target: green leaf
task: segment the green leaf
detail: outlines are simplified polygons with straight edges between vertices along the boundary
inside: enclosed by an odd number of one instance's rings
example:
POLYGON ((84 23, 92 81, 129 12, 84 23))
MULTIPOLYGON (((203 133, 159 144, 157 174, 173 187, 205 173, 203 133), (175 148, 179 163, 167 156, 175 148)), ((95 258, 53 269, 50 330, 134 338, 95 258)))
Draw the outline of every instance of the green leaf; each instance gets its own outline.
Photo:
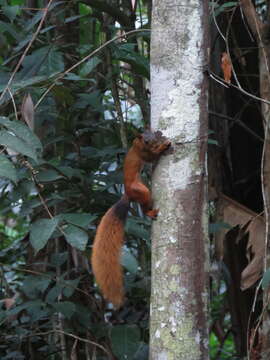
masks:
POLYGON ((76 15, 68 17, 67 17, 64 22, 67 23, 69 23, 77 20, 83 17, 85 15, 76 15))
POLYGON ((87 213, 62 213, 64 214, 59 214, 58 216, 63 222, 63 220, 69 223, 83 228, 87 228, 88 225, 96 219, 96 218, 97 217, 87 213))
POLYGON ((88 80, 90 79, 85 79, 81 78, 81 76, 76 75, 78 74, 73 73, 69 73, 65 75, 64 79, 66 80, 75 81, 88 80))
POLYGON ((237 6, 239 4, 235 1, 232 1, 225 3, 221 5, 219 5, 219 4, 215 2, 211 2, 212 8, 214 8, 215 11, 214 12, 216 17, 221 13, 225 11, 228 8, 237 6))
POLYGON ((47 169, 49 170, 40 171, 37 176, 37 180, 40 182, 50 182, 58 180, 64 177, 58 172, 52 169, 47 169))
POLYGON ((58 283, 49 290, 45 301, 50 304, 54 302, 55 302, 58 297, 62 292, 63 288, 63 284, 62 283, 58 283))
POLYGON ((31 224, 30 231, 30 241, 36 253, 40 250, 46 245, 48 240, 56 228, 56 227, 58 223, 58 219, 56 218, 52 218, 54 219, 40 219, 35 222, 31 224))
MULTIPOLYGON (((27 35, 23 36, 20 41, 17 41, 18 45, 13 48, 14 52, 18 53, 22 48, 26 46, 32 38, 32 33, 27 35)), ((20 72, 17 73, 20 74, 20 72)))
POLYGON ((227 223, 221 222, 217 222, 219 223, 210 223, 209 226, 209 233, 212 234, 216 233, 221 230, 225 229, 230 230, 228 229, 232 229, 232 226, 227 223))
POLYGON ((20 41, 22 34, 18 31, 14 25, 15 24, 10 24, 6 22, 0 21, 0 33, 2 33, 2 34, 6 32, 12 36, 15 40, 20 41))
POLYGON ((79 74, 81 77, 85 77, 89 75, 101 61, 98 57, 93 57, 85 63, 84 64, 81 69, 80 68, 79 74))
POLYGON ((50 46, 45 46, 36 50, 26 57, 23 64, 24 68, 31 72, 33 67, 37 70, 39 75, 44 75, 51 76, 59 73, 63 71, 65 67, 64 62, 63 53, 59 52, 56 47, 49 45, 50 46))
POLYGON ((70 178, 74 177, 83 178, 83 171, 80 169, 73 168, 68 166, 58 166, 57 168, 61 174, 62 172, 66 177, 70 178))
POLYGON ((122 253, 121 259, 121 263, 130 273, 135 274, 137 273, 138 269, 138 263, 136 259, 127 248, 123 248, 122 253))
POLYGON ((268 268, 265 272, 263 276, 261 285, 262 285, 263 290, 267 290, 265 289, 269 288, 270 278, 270 268, 268 268))
POLYGON ((9 309, 7 313, 9 314, 7 315, 15 315, 19 313, 20 311, 24 310, 27 306, 27 304, 25 303, 18 305, 14 307, 14 306, 10 309, 9 309))
POLYGON ((51 257, 51 264, 54 266, 60 266, 64 264, 68 259, 68 253, 66 250, 65 252, 52 254, 51 257))
POLYGON ((219 145, 217 140, 212 139, 208 138, 208 144, 217 145, 218 146, 219 145))
POLYGON ((9 179, 16 183, 17 181, 17 174, 16 169, 12 162, 3 154, 0 154, 0 177, 4 177, 9 179))
POLYGON ((37 275, 30 275, 25 278, 25 279, 22 285, 22 289, 25 294, 29 297, 32 298, 36 296, 37 296, 38 292, 44 293, 47 289, 51 281, 51 278, 47 276, 37 275))
POLYGON ((57 26, 55 25, 52 25, 48 26, 44 28, 40 31, 40 34, 43 34, 47 32, 52 30, 53 29, 57 28, 57 26))
MULTIPOLYGON (((36 16, 31 17, 25 29, 24 28, 25 32, 29 32, 41 19, 44 15, 44 13, 43 9, 39 11, 34 15, 36 16)), ((55 7, 60 5, 64 3, 63 1, 53 1, 50 6, 49 8, 49 12, 51 12, 55 7)))
POLYGON ((146 240, 149 239, 149 233, 143 225, 138 221, 134 218, 129 218, 127 222, 126 228, 126 232, 131 235, 132 235, 137 238, 142 238, 146 240))
POLYGON ((26 308, 27 312, 31 318, 32 323, 33 322, 38 320, 42 318, 47 316, 47 312, 45 310, 45 312, 41 309, 44 307, 44 303, 40 300, 39 299, 28 302, 27 301, 27 306, 26 308))
POLYGON ((238 2, 234 1, 230 1, 232 2, 229 2, 222 4, 221 8, 222 7, 223 8, 234 7, 238 5, 238 2))
POLYGON ((76 307, 74 303, 66 301, 62 301, 62 302, 52 304, 55 310, 58 312, 62 313, 66 318, 70 319, 72 316, 76 311, 76 307))
POLYGON ((28 126, 21 122, 15 120, 11 121, 8 118, 4 117, 0 117, 0 124, 4 125, 7 129, 11 131, 17 136, 24 141, 29 145, 34 148, 38 151, 42 152, 42 145, 39 139, 28 126))
POLYGON ((44 304, 40 299, 36 299, 36 300, 27 301, 15 307, 12 307, 8 312, 9 315, 14 315, 18 313, 22 310, 27 309, 29 313, 33 312, 34 309, 40 309, 44 304))
POLYGON ((63 295, 68 298, 68 297, 72 296, 78 286, 78 285, 80 281, 80 276, 79 278, 72 280, 67 280, 63 283, 65 283, 65 286, 63 290, 63 295))
POLYGON ((119 360, 129 359, 133 359, 133 357, 139 348, 140 346, 140 332, 139 328, 135 325, 117 325, 112 328, 111 335, 112 346, 113 352, 119 360))
MULTIPOLYGON (((25 89, 30 86, 39 84, 40 83, 43 81, 48 81, 49 78, 48 75, 43 75, 45 76, 33 76, 29 78, 21 80, 15 81, 12 84, 10 89, 13 95, 15 95, 18 90, 25 89)), ((0 93, 4 89, 6 85, 4 84, 0 86, 0 93)), ((3 101, 2 99, 1 104, 3 101)))
POLYGON ((115 48, 114 51, 113 56, 118 60, 124 61, 124 62, 128 63, 133 66, 133 68, 138 74, 143 76, 149 79, 150 78, 149 61, 147 58, 141 55, 137 52, 134 49, 134 44, 127 43, 115 48))
MULTIPOLYGON (((94 326, 91 323, 91 310, 89 309, 89 305, 88 307, 84 306, 77 302, 76 305, 76 320, 85 328, 89 328, 91 325, 92 327, 91 326, 92 330, 94 326)), ((103 333, 102 334, 103 336, 106 335, 104 329, 105 331, 105 327, 101 325, 99 328, 99 330, 102 326, 103 333)), ((98 338, 100 338, 100 334, 98 334, 96 330, 98 328, 95 328, 95 336, 98 338)))
POLYGON ((90 105, 97 111, 102 112, 104 109, 101 98, 101 93, 98 91, 92 91, 90 94, 84 93, 78 95, 78 98, 74 106, 76 108, 83 109, 89 106, 90 105))
POLYGON ((34 149, 32 148, 22 140, 16 136, 12 135, 7 131, 5 130, 1 130, 0 133, 0 144, 9 148, 23 155, 25 155, 35 160, 36 161, 38 161, 37 156, 37 155, 34 149))
POLYGON ((76 226, 73 225, 69 225, 64 228, 65 237, 68 243, 72 246, 80 250, 84 251, 86 247, 88 240, 88 233, 81 229, 76 226))
POLYGON ((137 350, 135 355, 134 356, 133 360, 147 360, 149 356, 149 345, 142 342, 141 341, 139 349, 137 350))
POLYGON ((8 17, 11 22, 13 22, 13 21, 19 13, 20 9, 21 8, 17 5, 13 5, 15 6, 3 6, 2 9, 4 14, 8 17))

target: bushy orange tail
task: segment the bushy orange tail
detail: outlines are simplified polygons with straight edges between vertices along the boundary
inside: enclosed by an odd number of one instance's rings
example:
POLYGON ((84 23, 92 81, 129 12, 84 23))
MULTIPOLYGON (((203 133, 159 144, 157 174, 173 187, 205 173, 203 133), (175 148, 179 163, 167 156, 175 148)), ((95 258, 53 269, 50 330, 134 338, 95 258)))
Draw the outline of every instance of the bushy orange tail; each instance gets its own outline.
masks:
POLYGON ((124 226, 129 208, 129 199, 124 195, 116 204, 107 211, 101 220, 96 233, 92 253, 92 268, 97 282, 103 294, 104 298, 113 303, 113 305, 117 308, 122 305, 124 297, 123 280, 123 275, 122 268, 120 264, 121 250, 124 240, 124 226))

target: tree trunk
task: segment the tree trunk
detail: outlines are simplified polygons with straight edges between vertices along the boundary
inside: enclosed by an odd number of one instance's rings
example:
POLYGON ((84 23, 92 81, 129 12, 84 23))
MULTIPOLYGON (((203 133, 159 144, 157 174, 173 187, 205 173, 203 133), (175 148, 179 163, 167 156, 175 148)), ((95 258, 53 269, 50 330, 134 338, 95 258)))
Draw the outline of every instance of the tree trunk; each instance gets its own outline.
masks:
POLYGON ((203 73, 203 68, 206 63, 207 43, 207 16, 208 1, 192 0, 155 0, 153 4, 152 23, 151 73, 152 77, 152 127, 160 130, 173 141, 170 154, 162 157, 153 175, 153 196, 160 211, 158 219, 153 225, 152 236, 153 243, 152 252, 152 300, 150 340, 150 359, 157 360, 162 359, 208 359, 207 305, 208 301, 208 226, 206 195, 207 176, 206 171, 207 121, 207 85, 203 73))

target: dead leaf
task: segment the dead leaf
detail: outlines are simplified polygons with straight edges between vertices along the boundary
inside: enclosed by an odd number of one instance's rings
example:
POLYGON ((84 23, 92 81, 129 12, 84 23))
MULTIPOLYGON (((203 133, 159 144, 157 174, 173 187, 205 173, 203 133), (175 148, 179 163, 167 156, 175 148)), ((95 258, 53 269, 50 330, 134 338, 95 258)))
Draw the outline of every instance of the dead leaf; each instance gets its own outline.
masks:
POLYGON ((242 272, 241 277, 241 289, 245 290, 249 288, 255 284, 257 280, 259 280, 262 274, 263 267, 263 263, 265 248, 265 224, 264 220, 261 216, 257 216, 251 221, 246 230, 249 234, 249 238, 247 248, 246 255, 248 259, 249 263, 246 267, 242 272))
MULTIPOLYGON (((265 232, 265 223, 264 218, 241 204, 222 194, 219 197, 217 208, 218 214, 218 220, 228 224, 232 227, 240 226, 240 235, 237 237, 239 242, 248 232, 249 236, 246 252, 246 256, 249 263, 242 272, 241 277, 241 289, 245 290, 252 286, 261 276, 263 267, 265 232)), ((218 232, 215 238, 216 251, 218 259, 222 259, 224 254, 223 255, 224 242, 226 234, 229 230, 225 228, 218 232)))
MULTIPOLYGON (((218 198, 217 207, 217 221, 229 224, 232 228, 238 225, 241 227, 248 223, 252 219, 257 216, 257 214, 241 204, 221 193, 218 198)), ((223 228, 216 234, 215 239, 216 256, 220 261, 223 257, 223 248, 224 248, 223 244, 226 233, 230 230, 227 228, 223 228)))
POLYGON ((75 340, 72 346, 72 349, 70 357, 71 360, 75 360, 79 359, 77 357, 77 351, 76 353, 78 343, 78 339, 75 339, 75 340))
POLYGON ((5 307, 8 311, 14 304, 16 299, 15 300, 15 296, 14 298, 7 298, 3 299, 4 305, 5 303, 5 307))
POLYGON ((229 56, 226 52, 223 52, 221 58, 221 67, 223 71, 223 74, 225 82, 230 83, 231 83, 232 67, 231 60, 229 56))
POLYGON ((34 105, 30 94, 27 94, 24 98, 22 103, 21 110, 22 116, 24 120, 27 124, 31 130, 34 130, 34 105))

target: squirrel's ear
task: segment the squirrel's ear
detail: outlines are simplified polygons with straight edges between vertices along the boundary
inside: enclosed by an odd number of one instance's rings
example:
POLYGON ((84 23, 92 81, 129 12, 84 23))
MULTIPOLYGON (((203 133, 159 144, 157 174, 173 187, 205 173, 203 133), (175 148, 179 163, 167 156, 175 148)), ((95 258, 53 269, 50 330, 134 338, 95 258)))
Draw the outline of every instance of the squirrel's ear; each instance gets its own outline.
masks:
POLYGON ((143 135, 144 134, 139 133, 135 136, 137 137, 135 138, 142 139, 143 135))

